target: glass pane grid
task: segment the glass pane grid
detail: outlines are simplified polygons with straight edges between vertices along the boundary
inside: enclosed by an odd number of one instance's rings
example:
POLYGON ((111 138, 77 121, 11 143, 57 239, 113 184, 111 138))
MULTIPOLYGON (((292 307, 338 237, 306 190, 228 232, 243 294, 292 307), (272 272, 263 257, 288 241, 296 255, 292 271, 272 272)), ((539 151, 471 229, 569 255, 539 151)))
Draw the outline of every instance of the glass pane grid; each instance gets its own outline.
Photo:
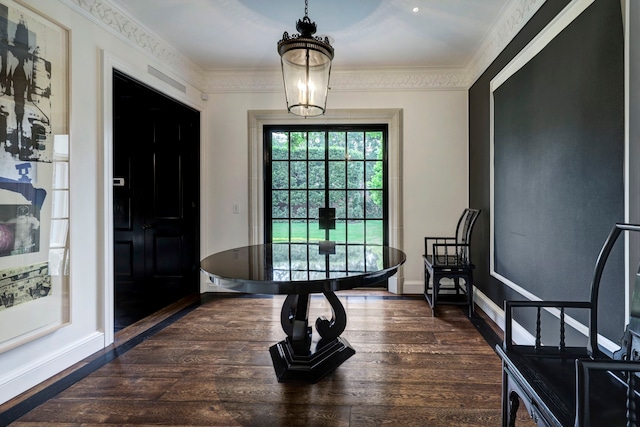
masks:
POLYGON ((328 239, 341 243, 368 243, 381 244, 384 240, 385 202, 384 131, 331 131, 311 130, 307 131, 281 131, 271 132, 272 211, 271 236, 267 236, 266 241, 315 241, 328 239), (336 208, 336 228, 327 231, 319 229, 318 210, 326 206, 336 208), (282 225, 274 220, 288 221, 288 232, 284 231, 282 225))

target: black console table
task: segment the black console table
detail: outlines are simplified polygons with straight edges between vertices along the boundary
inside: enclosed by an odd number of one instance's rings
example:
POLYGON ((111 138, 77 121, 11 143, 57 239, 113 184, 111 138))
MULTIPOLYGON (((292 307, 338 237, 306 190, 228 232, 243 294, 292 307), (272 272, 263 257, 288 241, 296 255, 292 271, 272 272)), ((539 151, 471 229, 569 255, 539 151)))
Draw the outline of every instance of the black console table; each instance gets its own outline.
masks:
POLYGON ((218 279, 221 286, 234 291, 258 294, 283 294, 287 295, 281 311, 281 323, 287 338, 269 348, 278 382, 303 382, 314 383, 329 374, 356 352, 341 335, 346 326, 346 312, 334 292, 379 284, 391 277, 406 260, 406 255, 401 251, 387 246, 354 244, 336 244, 332 242, 310 243, 278 243, 247 246, 228 250, 206 257, 201 263, 201 269, 213 279, 218 279), (320 316, 314 324, 320 339, 312 349, 312 329, 308 321, 310 295, 314 293, 322 293, 331 305, 332 313, 331 320, 320 316))

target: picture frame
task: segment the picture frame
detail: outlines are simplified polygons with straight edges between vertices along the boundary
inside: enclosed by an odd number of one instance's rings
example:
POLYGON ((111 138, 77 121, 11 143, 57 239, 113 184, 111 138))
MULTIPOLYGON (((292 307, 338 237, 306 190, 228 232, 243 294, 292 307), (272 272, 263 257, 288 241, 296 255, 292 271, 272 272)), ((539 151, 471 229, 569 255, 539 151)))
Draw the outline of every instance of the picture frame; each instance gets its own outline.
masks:
POLYGON ((56 330, 70 323, 69 241, 69 95, 69 30, 21 2, 13 0, 0 0, 0 48, 0 352, 4 352, 56 330))

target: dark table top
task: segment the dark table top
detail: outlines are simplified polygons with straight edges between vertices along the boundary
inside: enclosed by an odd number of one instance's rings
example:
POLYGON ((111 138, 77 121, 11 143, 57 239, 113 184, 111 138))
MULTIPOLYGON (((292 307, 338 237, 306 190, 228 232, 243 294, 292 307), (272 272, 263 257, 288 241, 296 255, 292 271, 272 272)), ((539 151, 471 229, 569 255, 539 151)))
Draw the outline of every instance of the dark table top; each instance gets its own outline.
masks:
POLYGON ((348 244, 334 244, 330 242, 278 243, 253 245, 227 250, 207 257, 201 261, 201 269, 213 278, 222 279, 219 284, 229 289, 248 293, 271 294, 300 294, 330 292, 378 284, 393 275, 406 260, 404 252, 391 247, 376 245, 348 244))

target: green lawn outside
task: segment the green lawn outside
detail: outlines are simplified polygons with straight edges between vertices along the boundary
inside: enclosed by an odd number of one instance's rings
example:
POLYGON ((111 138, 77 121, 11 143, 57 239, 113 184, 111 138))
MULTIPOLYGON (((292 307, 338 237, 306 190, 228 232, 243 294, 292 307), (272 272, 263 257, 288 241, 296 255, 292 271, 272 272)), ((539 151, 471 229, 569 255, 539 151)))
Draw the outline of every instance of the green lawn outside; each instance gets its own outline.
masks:
MULTIPOLYGON (((336 229, 330 231, 329 240, 340 242, 378 244, 383 244, 383 224, 382 220, 366 220, 366 237, 365 234, 365 221, 340 222, 336 222, 336 229)), ((311 222, 309 225, 309 235, 307 238, 307 222, 291 222, 291 236, 289 236, 289 222, 274 220, 272 226, 272 242, 289 242, 314 241, 325 240, 325 230, 319 230, 317 222, 311 222)))

